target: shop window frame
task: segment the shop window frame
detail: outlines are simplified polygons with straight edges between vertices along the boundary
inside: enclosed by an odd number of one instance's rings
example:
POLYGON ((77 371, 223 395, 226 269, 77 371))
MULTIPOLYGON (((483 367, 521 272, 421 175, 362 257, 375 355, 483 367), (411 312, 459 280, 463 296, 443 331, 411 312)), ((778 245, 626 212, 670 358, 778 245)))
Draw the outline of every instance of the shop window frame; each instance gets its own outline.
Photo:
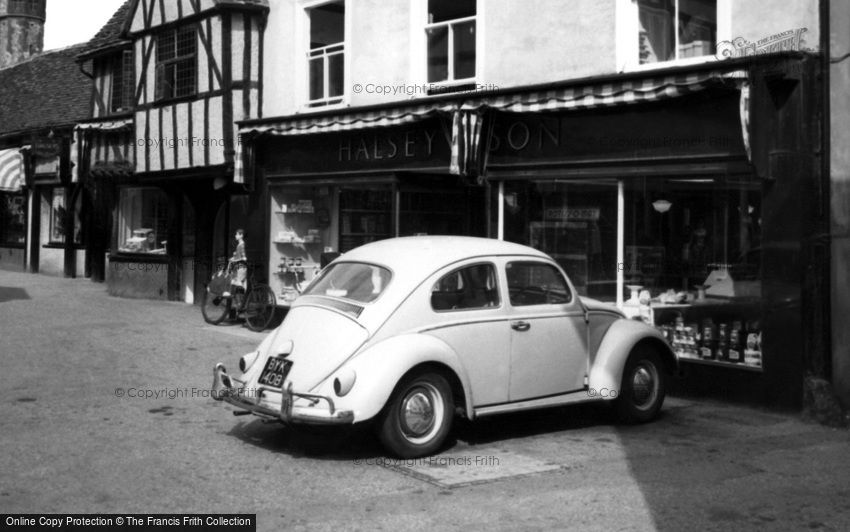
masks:
MULTIPOLYGON (((146 186, 128 186, 119 188, 117 196, 115 247, 116 255, 125 255, 164 259, 168 257, 167 245, 162 247, 162 252, 153 252, 129 249, 127 247, 127 231, 134 232, 140 229, 152 229, 155 235, 157 244, 164 240, 168 240, 169 234, 171 213, 169 211, 172 206, 167 192, 158 187, 146 186), (151 191, 161 195, 161 199, 164 203, 164 212, 160 217, 158 213, 156 227, 149 228, 143 227, 133 229, 128 227, 125 215, 125 195, 133 191, 140 195, 147 191, 151 191), (159 217, 164 218, 164 222, 159 221, 159 217), (163 231, 159 231, 161 225, 163 231)), ((140 209, 144 209, 140 202, 140 209)), ((143 223, 139 219, 139 224, 143 223)))
MULTIPOLYGON (((61 186, 47 188, 43 198, 47 209, 47 238, 43 246, 47 248, 66 247, 68 237, 67 228, 63 229, 65 233, 60 240, 54 236, 56 228, 59 224, 65 225, 69 200, 74 196, 68 188, 61 186), (55 205, 57 197, 57 192, 61 192, 63 199, 61 206, 65 211, 60 222, 56 214, 55 205)), ((73 207, 74 213, 71 230, 72 234, 70 245, 75 248, 85 248, 85 233, 83 225, 82 207, 82 193, 77 193, 73 207)))

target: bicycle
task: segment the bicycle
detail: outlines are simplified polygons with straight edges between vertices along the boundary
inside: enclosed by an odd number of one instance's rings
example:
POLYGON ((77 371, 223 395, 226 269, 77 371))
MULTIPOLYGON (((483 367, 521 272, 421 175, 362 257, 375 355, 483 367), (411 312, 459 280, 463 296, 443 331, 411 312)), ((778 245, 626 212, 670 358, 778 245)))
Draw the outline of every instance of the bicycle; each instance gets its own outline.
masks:
POLYGON ((237 317, 242 314, 249 329, 253 331, 262 331, 269 325, 273 318, 276 307, 276 298, 272 289, 267 284, 255 282, 252 268, 248 268, 251 272, 247 280, 247 287, 243 294, 238 288, 229 296, 223 296, 224 292, 232 290, 230 286, 231 275, 234 265, 222 266, 205 287, 202 305, 202 313, 206 322, 217 326, 230 315, 237 317))

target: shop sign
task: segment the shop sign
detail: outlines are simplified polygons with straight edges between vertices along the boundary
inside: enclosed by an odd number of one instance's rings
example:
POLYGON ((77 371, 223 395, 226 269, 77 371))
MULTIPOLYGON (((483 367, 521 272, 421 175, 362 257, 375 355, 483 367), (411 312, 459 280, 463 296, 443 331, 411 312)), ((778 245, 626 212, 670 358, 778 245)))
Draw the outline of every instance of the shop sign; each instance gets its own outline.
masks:
POLYGON ((741 132, 738 93, 718 95, 710 100, 704 97, 671 99, 661 104, 637 105, 577 112, 548 113, 504 114, 496 119, 489 145, 490 154, 488 164, 492 166, 538 162, 586 162, 643 160, 648 161, 688 156, 733 157, 746 156, 741 132))
POLYGON ((34 160, 34 171, 35 177, 41 181, 48 179, 54 180, 60 178, 61 158, 63 143, 62 138, 38 137, 32 142, 32 153, 34 160))
POLYGON ((582 207, 565 208, 547 208, 544 212, 544 219, 548 221, 559 221, 588 220, 597 221, 600 217, 600 208, 582 207))
POLYGON ((450 144, 438 120, 428 120, 412 125, 371 129, 348 132, 271 138, 267 140, 263 152, 263 166, 268 175, 285 174, 314 174, 363 170, 379 170, 448 169, 450 156, 450 144))

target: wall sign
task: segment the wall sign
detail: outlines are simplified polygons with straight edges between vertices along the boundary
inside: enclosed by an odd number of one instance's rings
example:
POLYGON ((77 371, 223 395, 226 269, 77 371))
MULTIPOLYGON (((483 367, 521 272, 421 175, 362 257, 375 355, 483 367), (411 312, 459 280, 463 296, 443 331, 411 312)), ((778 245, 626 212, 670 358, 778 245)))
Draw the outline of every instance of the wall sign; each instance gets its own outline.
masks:
POLYGON ((262 140, 262 165, 268 175, 333 173, 362 170, 379 170, 448 169, 450 156, 450 144, 439 119, 431 119, 402 126, 369 129, 356 131, 298 136, 267 137, 262 140))

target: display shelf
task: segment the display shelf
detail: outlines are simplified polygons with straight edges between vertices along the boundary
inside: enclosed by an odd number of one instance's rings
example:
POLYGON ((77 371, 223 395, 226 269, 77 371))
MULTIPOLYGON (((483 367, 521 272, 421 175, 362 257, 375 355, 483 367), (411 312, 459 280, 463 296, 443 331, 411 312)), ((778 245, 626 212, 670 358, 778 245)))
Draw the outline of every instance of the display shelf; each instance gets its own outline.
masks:
POLYGON ((749 364, 728 362, 708 359, 695 358, 682 356, 678 356, 678 360, 681 362, 710 366, 739 369, 752 372, 763 373, 764 371, 763 367, 749 364))

